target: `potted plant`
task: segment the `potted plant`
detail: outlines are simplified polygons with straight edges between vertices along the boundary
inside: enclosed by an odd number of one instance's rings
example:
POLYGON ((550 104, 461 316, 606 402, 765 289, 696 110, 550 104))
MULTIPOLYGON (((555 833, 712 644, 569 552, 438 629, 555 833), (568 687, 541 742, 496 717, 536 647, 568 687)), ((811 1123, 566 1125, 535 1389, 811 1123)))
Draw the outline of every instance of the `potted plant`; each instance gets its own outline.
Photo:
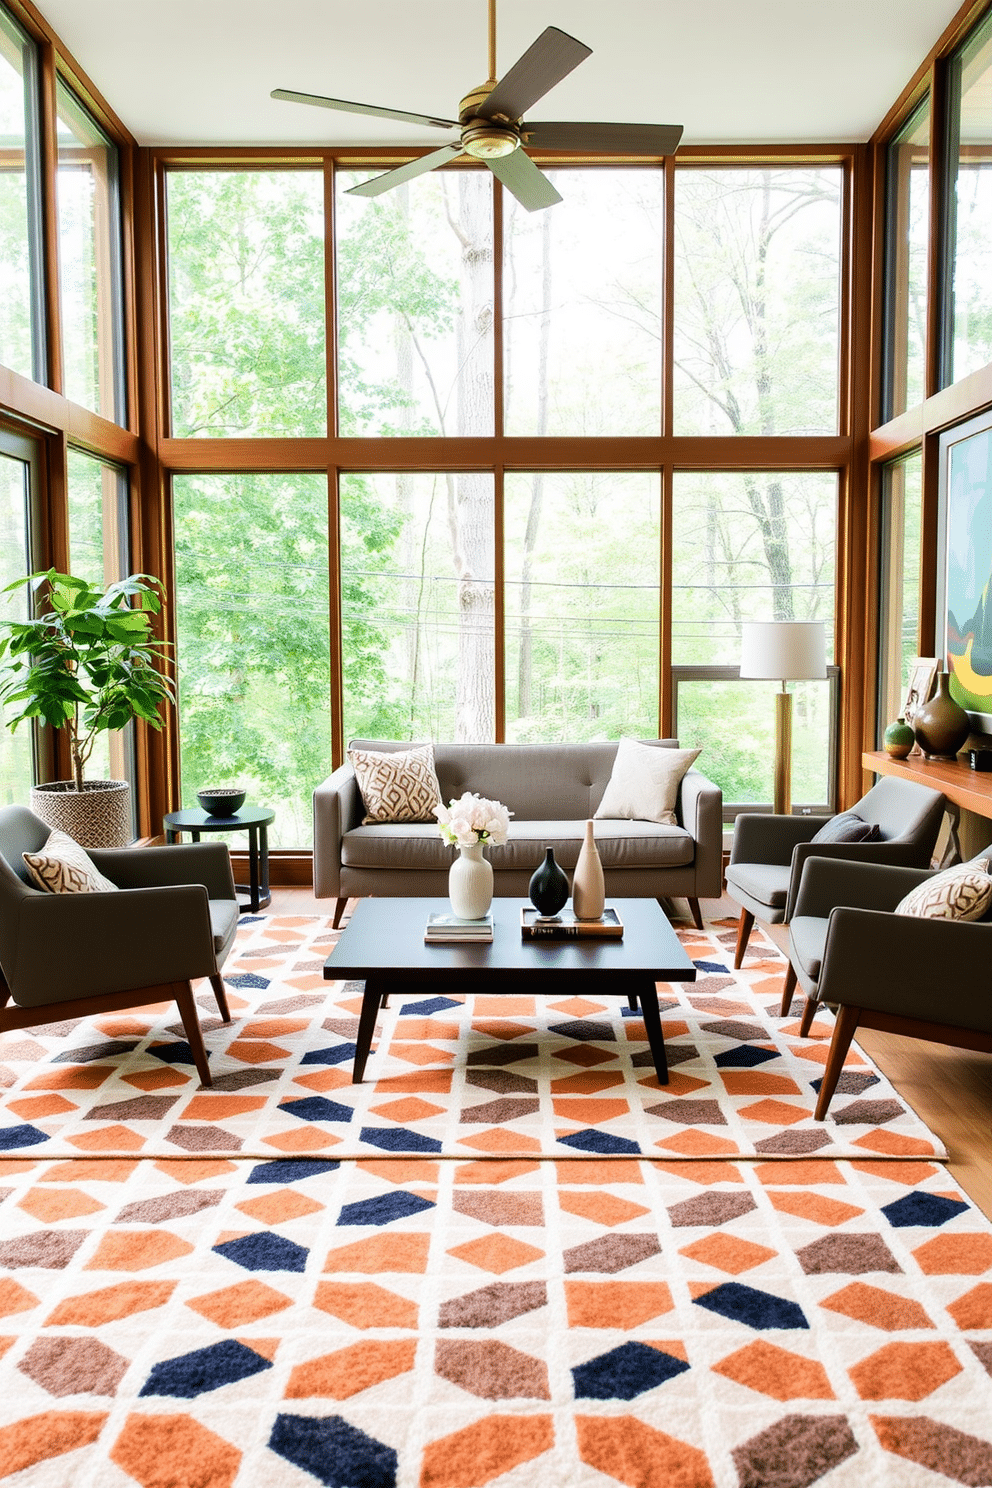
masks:
POLYGON ((161 581, 147 574, 134 574, 102 590, 84 580, 52 569, 16 580, 4 593, 29 584, 37 596, 46 588, 48 608, 26 621, 2 620, 0 642, 0 701, 20 708, 8 725, 11 729, 38 718, 40 724, 67 730, 74 778, 34 787, 31 808, 47 823, 68 833, 84 847, 122 846, 131 841, 130 791, 127 782, 83 779, 85 768, 99 733, 121 730, 137 717, 156 729, 161 728, 160 706, 175 701, 174 684, 161 668, 168 646, 152 632, 152 616, 161 610, 161 581))

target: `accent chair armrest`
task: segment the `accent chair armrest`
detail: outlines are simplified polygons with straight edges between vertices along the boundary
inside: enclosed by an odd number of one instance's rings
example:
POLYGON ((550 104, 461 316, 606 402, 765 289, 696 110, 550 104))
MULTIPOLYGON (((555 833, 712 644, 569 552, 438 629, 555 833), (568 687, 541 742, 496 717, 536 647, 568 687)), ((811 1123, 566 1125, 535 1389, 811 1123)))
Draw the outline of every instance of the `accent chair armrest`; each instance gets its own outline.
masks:
POLYGON ((201 885, 207 890, 208 898, 216 900, 237 898, 228 846, 222 842, 202 842, 137 849, 103 849, 90 851, 90 856, 99 870, 122 890, 190 884, 201 885))
POLYGON ((723 833, 722 810, 722 790, 699 771, 690 769, 683 778, 681 785, 681 806, 682 826, 692 834, 695 845, 694 856, 696 897, 719 898, 722 891, 722 855, 723 833))
MULTIPOLYGON (((878 841, 857 843, 826 843, 798 842, 793 851, 789 892, 785 918, 787 923, 796 911, 796 904, 805 864, 810 857, 828 858, 850 862, 863 862, 882 865, 914 867, 913 859, 918 856, 915 843, 878 841)), ((931 872, 929 868, 916 868, 921 874, 931 872)))
POLYGON ((790 865, 795 845, 808 842, 812 837, 830 818, 826 817, 787 816, 767 813, 740 813, 735 820, 730 862, 790 865))
POLYGON ((870 862, 862 862, 817 855, 806 858, 794 907, 794 917, 810 917, 826 919, 836 906, 853 906, 872 910, 890 912, 909 891, 932 876, 931 871, 870 862))
POLYGON ((313 865, 315 898, 338 897, 340 893, 341 844, 344 833, 361 822, 362 800, 353 768, 347 761, 315 789, 313 797, 314 831, 313 865))

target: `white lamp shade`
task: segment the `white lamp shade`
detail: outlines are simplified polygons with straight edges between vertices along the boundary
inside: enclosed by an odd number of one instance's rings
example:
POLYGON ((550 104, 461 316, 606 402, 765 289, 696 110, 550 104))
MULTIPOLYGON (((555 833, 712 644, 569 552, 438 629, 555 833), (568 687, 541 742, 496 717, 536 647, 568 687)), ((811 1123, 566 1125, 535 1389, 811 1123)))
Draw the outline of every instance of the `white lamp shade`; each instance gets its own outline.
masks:
POLYGON ((740 674, 741 678, 787 680, 826 678, 825 634, 823 622, 807 621, 756 621, 742 623, 740 674))

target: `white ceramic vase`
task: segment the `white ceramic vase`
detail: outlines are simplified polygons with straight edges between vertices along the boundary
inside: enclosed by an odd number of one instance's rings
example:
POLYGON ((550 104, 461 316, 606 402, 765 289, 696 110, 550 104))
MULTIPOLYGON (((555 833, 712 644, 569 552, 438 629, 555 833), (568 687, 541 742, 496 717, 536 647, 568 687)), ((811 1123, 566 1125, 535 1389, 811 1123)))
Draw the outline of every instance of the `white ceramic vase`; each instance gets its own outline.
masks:
POLYGON ((605 905, 605 884, 603 868, 594 835, 594 821, 587 820, 585 830, 585 835, 574 872, 572 890, 572 907, 575 917, 580 920, 595 920, 601 918, 605 905))
POLYGON ((493 895, 493 868, 483 853, 483 844, 480 842, 470 846, 462 846, 449 871, 449 896, 452 912, 461 919, 480 919, 489 912, 493 895))

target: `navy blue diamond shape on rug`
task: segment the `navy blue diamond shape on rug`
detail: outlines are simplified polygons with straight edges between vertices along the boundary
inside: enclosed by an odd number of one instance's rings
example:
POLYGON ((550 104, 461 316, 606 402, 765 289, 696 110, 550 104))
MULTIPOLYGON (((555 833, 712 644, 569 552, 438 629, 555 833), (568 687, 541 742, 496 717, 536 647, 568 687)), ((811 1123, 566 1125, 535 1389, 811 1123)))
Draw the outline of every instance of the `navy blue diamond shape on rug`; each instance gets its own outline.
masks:
POLYGON ((395 1451, 339 1417, 316 1417, 281 1414, 276 1419, 268 1444, 269 1448, 293 1465, 310 1474, 327 1488, 396 1488, 398 1459, 395 1451))
POLYGON ((722 1052, 714 1057, 715 1066, 726 1068, 741 1068, 752 1067, 780 1057, 780 1051, 765 1049, 755 1045, 743 1044, 722 1052))
POLYGON ((308 1051, 301 1060, 301 1064, 335 1065, 353 1058, 356 1052, 356 1045, 352 1042, 345 1042, 328 1048, 308 1051))
MULTIPOLYGON (((184 1039, 170 1043, 166 1043, 149 1046, 145 1052, 170 1065, 179 1064, 194 1064, 194 1059, 192 1051, 188 1043, 184 1039)), ((212 1050, 207 1049, 207 1059, 211 1057, 212 1050)))
POLYGON ((688 1362, 638 1342, 628 1342, 572 1370, 576 1398, 585 1399, 618 1399, 629 1401, 689 1369, 688 1362))
POLYGON ((693 1299, 695 1303, 731 1320, 743 1323, 755 1329, 805 1329, 810 1326, 799 1305, 775 1295, 734 1282, 719 1285, 712 1290, 693 1299))
POLYGON ((404 1190, 398 1190, 376 1196, 369 1199, 348 1204, 342 1208, 337 1224, 343 1226, 383 1225, 404 1217, 422 1212, 435 1206, 431 1201, 404 1190))
POLYGON ((641 1152, 639 1145, 630 1139, 595 1129, 587 1129, 559 1136, 558 1140, 563 1144, 584 1151, 607 1155, 612 1154, 636 1154, 641 1152))
POLYGON ((282 1236, 268 1231, 261 1231, 213 1246, 214 1252, 230 1260, 248 1271, 281 1271, 302 1273, 305 1269, 309 1250, 282 1236))
POLYGON ((283 1112, 305 1121, 350 1122, 354 1114, 353 1108, 320 1096, 315 1096, 280 1102, 278 1109, 283 1112))
POLYGON ((140 1392, 141 1396, 166 1396, 190 1399, 270 1369, 273 1364, 253 1350, 232 1339, 226 1340, 156 1364, 140 1392))
POLYGON ((304 1159, 282 1159, 262 1163, 254 1167, 245 1181, 249 1184, 274 1183, 283 1184, 291 1184, 306 1178, 338 1170, 342 1164, 336 1160, 304 1159))
POLYGON ((729 974, 729 969, 725 964, 703 960, 697 960, 692 963, 699 970, 717 973, 729 974))
POLYGON ((238 925, 247 925, 257 923, 264 923, 267 917, 266 916, 245 914, 239 917, 238 925))
POLYGON ((892 1227, 939 1227, 959 1214, 967 1211, 968 1205, 963 1202, 916 1190, 881 1208, 892 1227))
POLYGON ((228 985, 241 989, 266 989, 270 984, 270 980, 254 973, 240 973, 225 976, 224 980, 228 985))
POLYGON ((428 1016, 436 1012, 445 1011, 449 1009, 462 1006, 462 1004, 455 1000, 439 996, 434 998, 412 1003, 404 1003, 401 1010, 403 1015, 409 1015, 428 1016))
POLYGON ((437 1153, 442 1150, 442 1141, 404 1128, 374 1128, 366 1127, 361 1129, 361 1140, 384 1151, 437 1153))
POLYGON ((17 1126, 0 1129, 0 1151, 11 1151, 33 1146, 50 1140, 48 1134, 30 1124, 22 1124, 17 1126))

